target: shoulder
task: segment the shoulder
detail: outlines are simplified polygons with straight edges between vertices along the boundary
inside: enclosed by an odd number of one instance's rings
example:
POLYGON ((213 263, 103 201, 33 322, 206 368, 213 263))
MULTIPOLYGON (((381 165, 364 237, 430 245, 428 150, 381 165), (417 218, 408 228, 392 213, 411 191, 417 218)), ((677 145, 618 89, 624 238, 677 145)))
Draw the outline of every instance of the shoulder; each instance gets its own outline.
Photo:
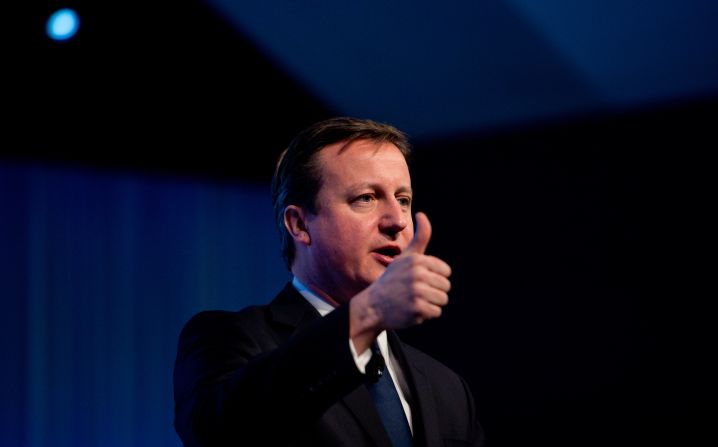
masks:
POLYGON ((242 325, 255 320, 262 318, 266 312, 265 306, 259 306, 253 305, 239 311, 217 310, 207 310, 201 311, 192 316, 184 325, 183 331, 195 329, 221 329, 229 326, 242 325))
POLYGON ((258 332, 262 332, 262 328, 266 327, 266 306, 250 306, 239 311, 215 310, 207 310, 196 313, 184 324, 180 334, 180 343, 184 344, 202 341, 207 342, 213 340, 221 342, 239 338, 258 332))
POLYGON ((185 361, 194 362, 199 359, 206 363, 215 364, 249 358, 276 347, 275 335, 271 327, 267 322, 267 311, 266 306, 251 306, 238 311, 214 310, 207 310, 197 313, 189 319, 182 329, 178 339, 177 356, 176 363, 182 365, 185 361))
POLYGON ((262 317, 266 314, 266 306, 262 305, 252 305, 238 311, 222 310, 204 310, 197 313, 190 318, 185 325, 185 327, 224 325, 242 323, 249 321, 255 320, 262 317))

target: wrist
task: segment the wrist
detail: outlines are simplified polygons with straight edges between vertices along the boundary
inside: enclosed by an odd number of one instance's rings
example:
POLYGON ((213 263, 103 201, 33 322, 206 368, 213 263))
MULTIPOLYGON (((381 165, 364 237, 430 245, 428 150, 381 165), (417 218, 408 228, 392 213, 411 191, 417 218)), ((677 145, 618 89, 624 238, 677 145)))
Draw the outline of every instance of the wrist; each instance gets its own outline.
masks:
POLYGON ((349 301, 349 322, 350 338, 358 354, 362 353, 369 348, 376 338, 384 329, 381 324, 380 314, 371 306, 368 291, 364 290, 349 301))

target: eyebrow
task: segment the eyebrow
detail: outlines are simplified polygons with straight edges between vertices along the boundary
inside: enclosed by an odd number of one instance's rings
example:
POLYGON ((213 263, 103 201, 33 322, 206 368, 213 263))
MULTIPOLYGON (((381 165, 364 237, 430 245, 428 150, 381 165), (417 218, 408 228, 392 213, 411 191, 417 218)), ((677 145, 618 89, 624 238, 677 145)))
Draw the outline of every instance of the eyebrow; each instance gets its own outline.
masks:
MULTIPOLYGON (((380 184, 366 182, 364 183, 358 183, 350 186, 349 189, 351 191, 355 191, 365 189, 382 189, 380 184)), ((413 189, 409 186, 400 186, 394 193, 406 193, 413 194, 413 189)))

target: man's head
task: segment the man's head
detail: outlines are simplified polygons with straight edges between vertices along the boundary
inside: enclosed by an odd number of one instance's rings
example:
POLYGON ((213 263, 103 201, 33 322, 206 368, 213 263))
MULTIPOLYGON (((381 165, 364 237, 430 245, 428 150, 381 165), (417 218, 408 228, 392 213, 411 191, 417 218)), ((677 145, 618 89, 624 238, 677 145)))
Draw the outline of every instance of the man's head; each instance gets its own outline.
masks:
MULTIPOLYGON (((272 195, 276 222, 279 228, 282 252, 290 269, 294 268, 297 245, 305 252, 304 257, 322 257, 315 266, 308 267, 306 259, 302 261, 304 269, 318 268, 320 261, 344 263, 344 266, 326 266, 335 269, 344 267, 353 262, 363 263, 367 259, 345 259, 353 253, 339 253, 343 250, 362 250, 355 238, 372 239, 363 243, 388 251, 404 248, 410 237, 404 241, 406 232, 399 235, 406 226, 413 235, 410 206, 411 200, 411 188, 407 160, 411 151, 406 136, 394 127, 372 121, 353 118, 333 118, 316 124, 301 132, 281 155, 275 171, 272 187, 272 195), (375 207, 369 214, 365 208, 356 207, 356 200, 373 203, 375 207), (375 234, 370 234, 371 229, 352 226, 373 225, 375 234)), ((368 273, 366 267, 355 265, 361 272, 344 272, 349 275, 375 276, 374 272, 368 273)), ((359 252, 352 255, 365 258, 371 254, 359 252)), ((376 271, 383 271, 384 266, 380 266, 376 271)))

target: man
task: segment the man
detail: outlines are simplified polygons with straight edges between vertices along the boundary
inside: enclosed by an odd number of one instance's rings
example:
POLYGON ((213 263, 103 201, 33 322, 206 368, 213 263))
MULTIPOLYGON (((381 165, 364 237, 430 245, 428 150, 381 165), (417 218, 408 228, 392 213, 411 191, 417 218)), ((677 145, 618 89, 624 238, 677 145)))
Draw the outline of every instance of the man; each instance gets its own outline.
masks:
POLYGON ((406 137, 392 126, 353 118, 335 118, 315 124, 298 135, 280 157, 272 184, 273 201, 283 254, 294 277, 269 305, 250 307, 238 312, 208 311, 196 315, 186 325, 180 336, 174 375, 175 427, 185 446, 247 445, 292 446, 413 446, 481 445, 484 435, 475 417, 473 398, 465 382, 445 366, 401 342, 392 330, 410 327, 439 316, 448 299, 450 268, 443 260, 424 254, 432 233, 427 215, 416 213, 416 230, 412 221, 412 187, 407 161, 410 151, 406 137))

